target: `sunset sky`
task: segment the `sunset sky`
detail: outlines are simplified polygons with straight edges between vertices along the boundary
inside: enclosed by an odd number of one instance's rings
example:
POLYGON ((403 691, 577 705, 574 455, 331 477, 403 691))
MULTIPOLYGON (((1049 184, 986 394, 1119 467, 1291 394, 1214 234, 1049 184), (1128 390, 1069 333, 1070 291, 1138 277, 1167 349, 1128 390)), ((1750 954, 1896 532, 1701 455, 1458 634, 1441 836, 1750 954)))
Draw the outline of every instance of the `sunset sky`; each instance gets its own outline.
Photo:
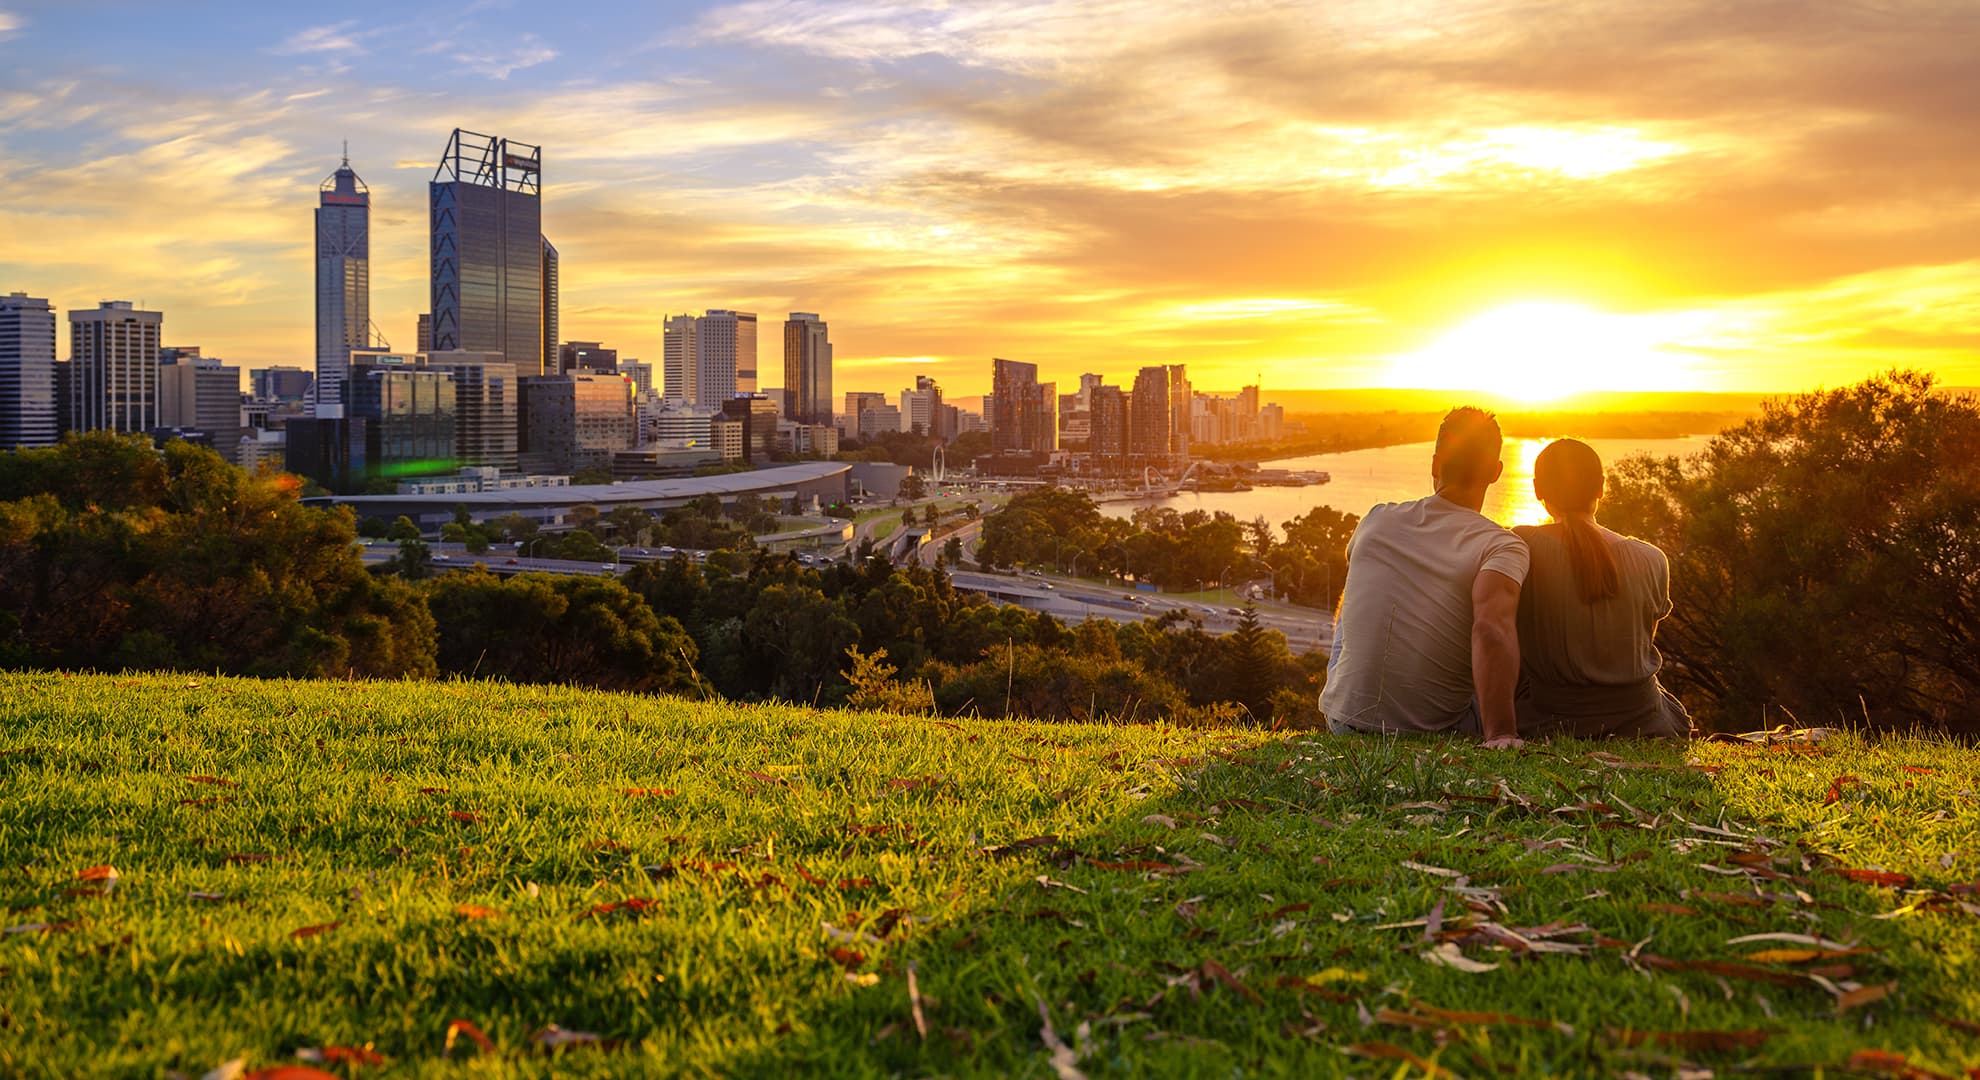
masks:
MULTIPOLYGON (((657 362, 665 314, 714 307, 823 313, 837 347, 836 389, 895 392, 927 372, 958 396, 986 391, 991 355, 1032 361, 1064 384, 1091 370, 1125 381, 1140 364, 1187 362, 1198 389, 1386 386, 1782 390, 1846 381, 1895 365, 1933 368, 1956 386, 1980 381, 1980 3, 1663 2, 1006 0, 873 2, 236 4, 0 1, 0 289, 48 297, 62 309, 127 298, 166 312, 165 338, 245 365, 312 362, 311 208, 344 138, 373 195, 373 315, 393 345, 409 349, 427 298, 426 184, 455 125, 545 145, 545 231, 563 254, 563 332, 657 362)), ((780 355, 765 346, 766 386, 780 382, 780 355)))

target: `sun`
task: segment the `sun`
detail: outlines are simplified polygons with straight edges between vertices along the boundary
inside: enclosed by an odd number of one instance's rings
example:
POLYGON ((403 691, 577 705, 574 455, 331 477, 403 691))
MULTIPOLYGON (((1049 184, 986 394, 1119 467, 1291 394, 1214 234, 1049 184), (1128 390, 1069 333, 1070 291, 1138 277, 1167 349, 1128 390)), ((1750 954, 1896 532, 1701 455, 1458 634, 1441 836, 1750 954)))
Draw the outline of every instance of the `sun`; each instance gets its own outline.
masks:
POLYGON ((1670 391, 1696 388, 1696 376, 1689 368, 1687 355, 1675 346, 1697 329, 1697 320, 1685 314, 1609 314, 1571 303, 1533 301, 1496 307, 1462 323, 1424 349, 1396 358, 1390 373, 1395 387, 1484 391, 1527 401, 1544 401, 1589 391, 1670 391))

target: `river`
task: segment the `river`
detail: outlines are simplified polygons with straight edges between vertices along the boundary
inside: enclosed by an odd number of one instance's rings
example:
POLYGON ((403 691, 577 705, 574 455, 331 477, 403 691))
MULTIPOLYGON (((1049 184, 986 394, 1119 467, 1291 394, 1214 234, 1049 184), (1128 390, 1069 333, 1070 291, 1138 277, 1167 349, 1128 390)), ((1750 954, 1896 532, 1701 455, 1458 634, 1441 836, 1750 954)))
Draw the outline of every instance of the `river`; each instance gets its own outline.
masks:
MULTIPOLYGON (((1106 515, 1126 519, 1141 505, 1163 505, 1185 512, 1195 509, 1227 511, 1243 522, 1263 515, 1275 528, 1320 504, 1361 515, 1374 504, 1419 498, 1431 492, 1430 465, 1433 443, 1420 443, 1286 459, 1266 463, 1269 467, 1300 471, 1321 471, 1332 475, 1329 484, 1303 487, 1262 487, 1236 492, 1185 492, 1162 499, 1102 503, 1100 509, 1106 515)), ((1488 492, 1484 513, 1506 526, 1545 522, 1547 515, 1532 493, 1532 468, 1535 457, 1550 439, 1508 439, 1504 447, 1505 474, 1488 492)), ((1639 452, 1655 456, 1688 455, 1704 448, 1710 436, 1663 439, 1586 439, 1607 464, 1639 452)))

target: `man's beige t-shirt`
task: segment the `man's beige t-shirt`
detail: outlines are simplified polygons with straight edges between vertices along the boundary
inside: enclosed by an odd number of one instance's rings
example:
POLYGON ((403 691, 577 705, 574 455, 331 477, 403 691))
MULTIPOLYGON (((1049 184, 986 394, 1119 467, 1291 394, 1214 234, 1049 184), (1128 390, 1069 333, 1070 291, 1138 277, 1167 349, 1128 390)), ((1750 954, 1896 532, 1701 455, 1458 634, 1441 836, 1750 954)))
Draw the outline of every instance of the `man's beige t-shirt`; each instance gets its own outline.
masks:
POLYGON ((1489 569, 1520 583, 1528 573, 1529 553, 1524 541, 1478 512, 1434 495, 1411 502, 1377 505, 1360 522, 1348 546, 1348 573, 1335 632, 1335 645, 1319 707, 1329 720, 1366 732, 1447 732, 1459 727, 1475 694, 1471 663, 1472 593, 1476 577, 1489 569))

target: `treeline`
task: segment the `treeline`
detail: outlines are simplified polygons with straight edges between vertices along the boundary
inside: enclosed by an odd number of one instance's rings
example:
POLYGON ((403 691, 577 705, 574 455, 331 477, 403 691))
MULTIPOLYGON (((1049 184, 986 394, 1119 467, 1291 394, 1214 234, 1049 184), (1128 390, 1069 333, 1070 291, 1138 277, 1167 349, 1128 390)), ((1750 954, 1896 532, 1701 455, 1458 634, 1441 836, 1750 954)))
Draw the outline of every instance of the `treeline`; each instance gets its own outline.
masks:
MULTIPOLYGON (((367 571, 349 511, 304 507, 295 477, 241 471, 206 449, 175 442, 159 453, 142 438, 98 433, 68 438, 59 447, 0 454, 0 664, 11 668, 158 669, 301 677, 425 677, 457 675, 734 699, 935 709, 948 713, 1189 722, 1311 723, 1321 674, 1316 657, 1293 658, 1282 636, 1251 623, 1237 633, 1216 637, 1181 615, 1139 624, 1066 626, 1055 619, 957 592, 940 571, 895 568, 879 558, 819 569, 749 546, 747 529, 732 528, 704 564, 685 557, 639 565, 622 578, 525 574, 503 578, 479 569, 422 579, 367 571)), ((737 525, 765 509, 746 504, 729 510, 698 504, 660 515, 618 512, 590 525, 623 540, 675 541, 737 525)), ((521 523, 454 524, 486 543, 529 533, 521 523)), ((427 566, 404 522, 398 569, 427 566)))
POLYGON ((1227 512, 1179 511, 1165 507, 1141 507, 1127 520, 1104 516, 1085 492, 1042 488, 1020 494, 986 518, 977 551, 978 563, 989 569, 1019 566, 1046 568, 1078 576, 1107 576, 1125 582, 1147 582, 1169 590, 1213 589, 1244 583, 1261 583, 1277 595, 1296 603, 1332 608, 1345 577, 1345 550, 1359 517, 1322 506, 1282 525, 1282 538, 1264 517, 1242 523, 1227 512))

